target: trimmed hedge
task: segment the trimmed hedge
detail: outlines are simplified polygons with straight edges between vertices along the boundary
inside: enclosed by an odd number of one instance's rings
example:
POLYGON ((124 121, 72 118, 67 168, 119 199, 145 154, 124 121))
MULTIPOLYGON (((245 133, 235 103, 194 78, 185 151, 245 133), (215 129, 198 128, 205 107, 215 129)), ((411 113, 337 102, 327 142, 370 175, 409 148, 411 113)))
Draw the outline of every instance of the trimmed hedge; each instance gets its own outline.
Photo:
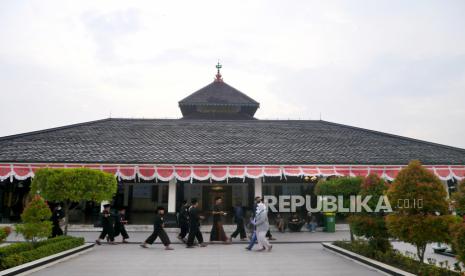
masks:
POLYGON ((0 270, 10 268, 45 257, 80 246, 84 244, 84 238, 80 238, 65 236, 54 238, 34 243, 19 243, 0 248, 0 270))
POLYGON ((395 267, 414 274, 424 276, 461 276, 460 272, 453 271, 443 267, 439 267, 432 263, 431 264, 421 263, 417 260, 402 254, 400 251, 393 249, 389 250, 384 253, 373 249, 367 242, 358 240, 353 242, 339 241, 333 242, 333 245, 337 246, 350 251, 361 255, 395 267))

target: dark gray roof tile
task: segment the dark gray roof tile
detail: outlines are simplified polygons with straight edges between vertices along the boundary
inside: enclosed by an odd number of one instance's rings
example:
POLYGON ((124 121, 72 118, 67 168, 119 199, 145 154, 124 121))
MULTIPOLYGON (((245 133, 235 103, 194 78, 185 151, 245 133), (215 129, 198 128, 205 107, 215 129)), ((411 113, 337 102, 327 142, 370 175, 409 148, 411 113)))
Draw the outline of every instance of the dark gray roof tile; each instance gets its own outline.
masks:
POLYGON ((406 164, 413 159, 420 159, 424 164, 465 165, 465 150, 364 129, 322 121, 249 120, 188 120, 166 119, 106 119, 91 122, 0 138, 0 162, 55 162, 120 163, 189 164, 382 164, 386 165, 406 164))

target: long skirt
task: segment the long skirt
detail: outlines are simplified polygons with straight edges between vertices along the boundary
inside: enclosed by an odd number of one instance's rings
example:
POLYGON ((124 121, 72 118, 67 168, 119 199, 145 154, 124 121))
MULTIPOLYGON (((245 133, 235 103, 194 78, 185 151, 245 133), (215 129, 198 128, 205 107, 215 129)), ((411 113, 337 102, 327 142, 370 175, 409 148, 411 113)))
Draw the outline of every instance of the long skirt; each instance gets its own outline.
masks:
POLYGON ((271 246, 266 237, 266 232, 268 231, 259 231, 261 232, 257 232, 257 238, 258 244, 261 250, 261 248, 269 249, 271 246))
POLYGON ((210 236, 210 241, 220 241, 227 242, 228 240, 228 238, 225 233, 222 222, 214 222, 212 228, 210 236))

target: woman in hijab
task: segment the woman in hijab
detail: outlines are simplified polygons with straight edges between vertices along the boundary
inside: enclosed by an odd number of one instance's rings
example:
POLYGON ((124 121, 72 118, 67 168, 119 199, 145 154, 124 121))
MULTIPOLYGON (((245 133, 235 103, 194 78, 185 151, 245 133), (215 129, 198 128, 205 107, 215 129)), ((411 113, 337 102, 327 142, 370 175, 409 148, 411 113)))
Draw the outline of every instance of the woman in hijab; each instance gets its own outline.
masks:
POLYGON ((269 229, 269 224, 266 205, 262 203, 257 204, 256 218, 255 216, 255 222, 257 237, 260 249, 257 251, 262 251, 266 249, 271 252, 272 246, 269 242, 266 237, 266 234, 269 229))

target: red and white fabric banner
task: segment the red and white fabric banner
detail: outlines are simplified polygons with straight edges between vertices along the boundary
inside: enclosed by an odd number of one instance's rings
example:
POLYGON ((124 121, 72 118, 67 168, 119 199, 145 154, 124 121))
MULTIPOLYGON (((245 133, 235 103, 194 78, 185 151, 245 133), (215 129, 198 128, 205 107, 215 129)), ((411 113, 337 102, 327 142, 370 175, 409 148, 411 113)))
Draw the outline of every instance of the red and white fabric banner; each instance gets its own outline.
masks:
MULTIPOLYGON (((214 181, 223 181, 229 178, 252 178, 254 179, 266 176, 269 177, 288 177, 295 176, 299 177, 310 176, 366 176, 371 173, 392 181, 404 166, 396 165, 323 165, 285 165, 281 166, 275 165, 153 165, 149 164, 145 165, 126 165, 104 164, 70 164, 20 163, 2 163, 0 166, 0 182, 9 179, 24 180, 28 178, 33 177, 36 171, 41 168, 87 168, 99 170, 113 174, 120 179, 127 180, 141 179, 149 181, 155 179, 163 181, 168 181, 174 178, 180 181, 191 181, 195 180, 204 181, 210 179, 214 181)), ((465 179, 465 165, 426 165, 425 167, 437 176, 442 180, 448 180, 454 178, 458 180, 465 179)))

